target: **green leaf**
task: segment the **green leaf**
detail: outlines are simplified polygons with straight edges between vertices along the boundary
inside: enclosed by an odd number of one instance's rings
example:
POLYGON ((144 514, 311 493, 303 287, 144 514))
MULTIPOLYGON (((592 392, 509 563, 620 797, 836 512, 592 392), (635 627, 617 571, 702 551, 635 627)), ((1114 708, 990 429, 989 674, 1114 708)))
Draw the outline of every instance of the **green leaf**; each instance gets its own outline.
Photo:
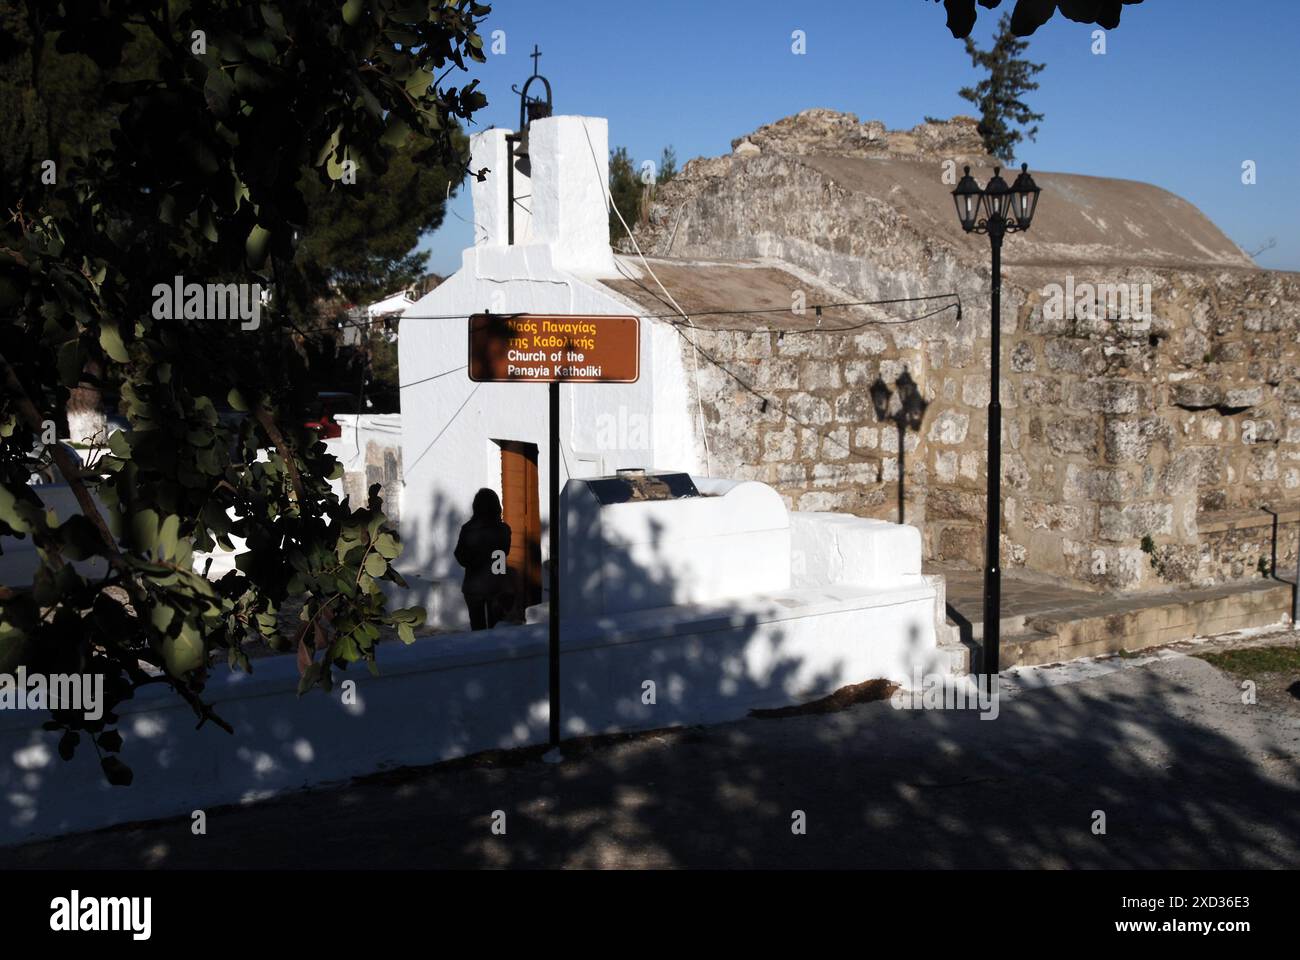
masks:
POLYGON ((368 576, 379 578, 387 569, 387 561, 377 553, 373 552, 368 554, 363 568, 368 576))
POLYGON ((172 514, 165 518, 159 530, 159 545, 160 551, 159 555, 161 559, 171 559, 175 553, 178 539, 179 525, 180 520, 179 516, 172 514))
POLYGON ((320 672, 323 665, 319 662, 314 662, 307 666, 300 677, 297 691, 299 696, 303 695, 308 690, 320 680, 320 672))
POLYGON ((177 678, 203 665, 205 660, 205 652, 202 638, 196 629, 187 622, 182 628, 179 636, 166 638, 163 642, 163 652, 165 665, 168 673, 177 678))
POLYGON ((18 500, 7 487, 0 485, 0 520, 7 524, 16 531, 30 534, 34 528, 26 515, 27 511, 22 510, 18 500))
POLYGON ((231 98, 235 91, 234 85, 226 71, 214 66, 209 69, 204 84, 204 95, 209 108, 216 116, 224 118, 229 114, 231 98))
POLYGON ((347 0, 342 6, 342 17, 345 23, 350 26, 354 26, 360 19, 363 9, 363 0, 347 0))
POLYGON ((433 73, 428 70, 416 70, 405 82, 405 90, 414 98, 419 98, 423 96, 433 81, 433 73))
POLYGON ((375 550, 384 558, 388 560, 394 559, 401 553, 402 549, 401 545, 397 538, 390 533, 384 532, 375 541, 375 550))
POLYGON ((403 622, 396 625, 398 635, 403 643, 409 645, 415 642, 416 638, 413 629, 411 625, 403 622))
POLYGON ((116 324, 108 321, 101 321, 99 343, 109 357, 118 362, 127 363, 130 358, 116 324))
POLYGON ((245 253, 247 265, 255 269, 259 268, 265 263, 270 237, 270 232, 259 224, 251 228, 245 243, 245 253))
POLYGON ((393 624, 401 623, 405 623, 413 625, 419 625, 424 623, 427 615, 426 609, 422 606, 413 606, 392 611, 389 615, 389 619, 393 624))
POLYGON ((157 543, 158 537, 158 516, 156 511, 146 508, 135 513, 131 518, 131 526, 132 540, 137 549, 144 551, 151 551, 157 543))
POLYGON ((153 626, 161 633, 165 635, 170 633, 172 624, 176 616, 176 609, 163 603, 156 603, 150 611, 150 620, 153 626))

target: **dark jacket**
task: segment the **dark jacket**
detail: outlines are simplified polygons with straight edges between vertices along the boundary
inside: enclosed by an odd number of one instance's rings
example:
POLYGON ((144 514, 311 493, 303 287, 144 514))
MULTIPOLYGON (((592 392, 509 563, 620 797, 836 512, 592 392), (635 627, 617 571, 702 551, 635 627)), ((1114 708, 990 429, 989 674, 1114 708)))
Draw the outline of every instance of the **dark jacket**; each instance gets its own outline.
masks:
POLYGON ((511 529, 504 521, 472 519, 462 526, 454 553, 455 559, 465 570, 461 591, 468 596, 486 598, 512 594, 513 587, 509 575, 492 573, 494 551, 500 550, 503 556, 501 563, 504 570, 504 555, 508 555, 511 541, 511 529))

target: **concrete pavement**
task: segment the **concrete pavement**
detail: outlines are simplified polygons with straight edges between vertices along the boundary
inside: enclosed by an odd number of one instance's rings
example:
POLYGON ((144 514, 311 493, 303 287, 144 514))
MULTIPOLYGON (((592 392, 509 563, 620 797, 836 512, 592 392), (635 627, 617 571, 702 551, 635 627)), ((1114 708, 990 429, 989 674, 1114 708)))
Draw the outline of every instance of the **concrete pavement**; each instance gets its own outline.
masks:
MULTIPOLYGON (((1155 655, 1024 670, 1008 675, 997 720, 982 720, 974 710, 897 710, 888 702, 862 703, 840 713, 760 720, 578 744, 561 765, 544 764, 530 751, 394 772, 328 790, 301 793, 256 805, 207 811, 207 834, 194 836, 188 818, 120 828, 0 851, 0 867, 309 868, 581 867, 1084 868, 1296 868, 1300 863, 1300 703, 1283 692, 1243 704, 1241 680, 1187 654, 1208 647, 1185 645, 1155 655), (801 811, 806 833, 794 832, 801 811)), ((1288 631, 1251 643, 1298 642, 1288 631)))

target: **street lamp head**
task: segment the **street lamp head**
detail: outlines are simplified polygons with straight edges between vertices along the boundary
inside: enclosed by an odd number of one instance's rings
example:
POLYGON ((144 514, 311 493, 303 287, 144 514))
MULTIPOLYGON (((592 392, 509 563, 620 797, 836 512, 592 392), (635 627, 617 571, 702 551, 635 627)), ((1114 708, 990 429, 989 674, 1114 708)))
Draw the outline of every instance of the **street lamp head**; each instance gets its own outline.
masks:
POLYGON ((911 376, 909 371, 905 369, 895 382, 900 400, 899 418, 905 427, 917 431, 921 425, 928 403, 924 398, 917 384, 911 376))
POLYGON ((891 395, 891 391, 879 375, 869 388, 870 396, 878 422, 888 419, 888 411, 891 395))
POLYGON ((965 174, 952 193, 960 222, 964 231, 971 232, 975 227, 980 215, 983 196, 983 192, 971 174, 971 167, 965 166, 965 174))
POLYGON ((1001 167, 996 167, 993 177, 986 186, 984 191, 987 216, 992 220, 1006 221, 1011 203, 1011 193, 1010 188, 1000 174, 1001 167))
POLYGON ((1020 174, 1011 189, 1013 198, 1012 205, 1012 211, 1017 223, 1018 229, 1023 231, 1029 229, 1034 215, 1041 190, 1028 172, 1028 164, 1024 163, 1020 174))

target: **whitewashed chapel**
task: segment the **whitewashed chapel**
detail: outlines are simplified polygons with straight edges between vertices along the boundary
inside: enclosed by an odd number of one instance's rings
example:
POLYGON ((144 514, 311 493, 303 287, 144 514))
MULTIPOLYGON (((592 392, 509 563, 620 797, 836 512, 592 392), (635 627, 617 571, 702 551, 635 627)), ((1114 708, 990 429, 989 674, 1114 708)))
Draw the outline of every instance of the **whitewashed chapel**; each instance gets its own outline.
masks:
MULTIPOLYGON (((675 293, 720 310, 742 305, 789 315, 796 292, 811 303, 845 299, 801 271, 770 261, 672 261, 613 254, 608 230, 608 132, 603 118, 558 115, 530 123, 526 157, 520 157, 508 130, 491 129, 472 138, 471 169, 488 171, 472 183, 476 245, 464 251, 461 269, 406 311, 401 324, 403 573, 437 625, 463 626, 465 616, 453 548, 478 488, 496 489, 513 532, 510 563, 533 604, 544 599, 549 425, 545 385, 472 383, 467 373, 467 317, 478 312, 641 316, 640 379, 635 384, 578 384, 561 386, 561 481, 609 476, 629 468, 689 474, 702 498, 608 507, 583 484, 566 484, 561 545, 566 618, 724 602, 837 583, 869 584, 874 597, 855 601, 864 614, 879 603, 912 602, 914 616, 891 621, 899 654, 905 643, 932 652, 943 621, 941 584, 921 576, 920 535, 914 528, 827 513, 789 513, 789 500, 752 477, 715 478, 701 390, 712 407, 727 390, 710 358, 693 348, 693 321, 677 311, 675 293)), ((895 670, 912 662, 900 655, 895 670)))

